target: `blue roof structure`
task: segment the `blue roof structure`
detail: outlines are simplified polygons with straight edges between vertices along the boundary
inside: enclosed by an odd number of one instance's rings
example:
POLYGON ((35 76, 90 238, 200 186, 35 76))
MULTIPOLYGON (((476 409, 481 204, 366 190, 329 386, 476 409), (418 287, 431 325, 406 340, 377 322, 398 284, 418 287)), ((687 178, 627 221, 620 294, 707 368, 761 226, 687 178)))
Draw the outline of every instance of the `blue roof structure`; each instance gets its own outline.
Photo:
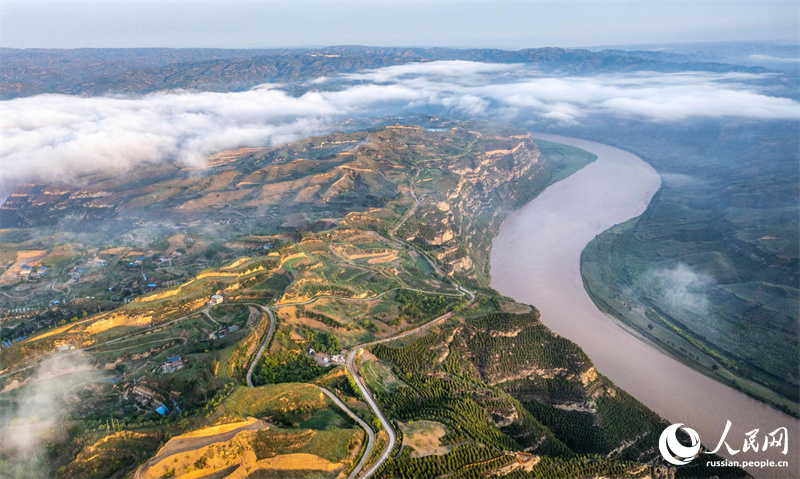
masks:
POLYGON ((162 416, 164 416, 168 411, 168 409, 162 404, 157 408, 156 407, 155 411, 162 416))

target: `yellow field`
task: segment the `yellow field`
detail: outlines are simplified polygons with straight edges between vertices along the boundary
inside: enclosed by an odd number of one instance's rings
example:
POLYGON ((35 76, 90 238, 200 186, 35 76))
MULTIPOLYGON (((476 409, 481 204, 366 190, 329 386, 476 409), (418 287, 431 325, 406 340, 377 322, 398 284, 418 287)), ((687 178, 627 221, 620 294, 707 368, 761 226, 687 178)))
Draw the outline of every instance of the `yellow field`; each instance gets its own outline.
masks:
POLYGON ((248 418, 247 420, 234 422, 232 423, 215 426, 211 426, 193 431, 188 432, 180 436, 184 438, 194 438, 211 436, 228 432, 258 422, 258 420, 254 418, 248 418))

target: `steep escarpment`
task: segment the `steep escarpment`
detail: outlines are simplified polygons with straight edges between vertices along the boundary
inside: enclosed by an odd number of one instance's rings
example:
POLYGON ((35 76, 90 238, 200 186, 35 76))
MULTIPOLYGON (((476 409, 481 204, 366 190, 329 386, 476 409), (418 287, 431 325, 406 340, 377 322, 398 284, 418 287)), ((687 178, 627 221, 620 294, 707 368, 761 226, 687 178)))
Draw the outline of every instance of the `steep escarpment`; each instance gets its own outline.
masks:
POLYGON ((594 160, 594 156, 585 152, 560 145, 548 144, 544 154, 528 133, 496 129, 467 132, 473 136, 462 153, 446 161, 435 158, 419 163, 420 173, 415 185, 416 195, 422 199, 416 212, 397 234, 425 251, 438 262, 447 274, 478 287, 487 285, 489 277, 489 252, 503 220, 512 211, 531 199, 567 171, 573 171, 594 160))

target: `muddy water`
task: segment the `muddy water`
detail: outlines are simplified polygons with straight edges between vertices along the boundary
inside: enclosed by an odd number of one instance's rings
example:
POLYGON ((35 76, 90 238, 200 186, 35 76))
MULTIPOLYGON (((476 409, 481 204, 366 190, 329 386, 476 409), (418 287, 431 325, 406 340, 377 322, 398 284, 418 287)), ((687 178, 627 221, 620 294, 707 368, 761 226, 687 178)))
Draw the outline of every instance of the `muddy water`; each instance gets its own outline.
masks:
POLYGON ((579 147, 596 155, 598 159, 575 174, 551 186, 540 195, 507 218, 494 242, 491 256, 492 288, 521 302, 535 305, 542 312, 542 321, 555 332, 576 342, 592 359, 598 370, 661 416, 674 423, 682 423, 698 432, 702 442, 712 449, 716 448, 728 419, 733 423, 726 440, 739 453, 732 455, 723 449, 719 452, 733 461, 760 460, 789 461, 789 467, 758 468, 745 467, 755 477, 777 477, 800 478, 800 422, 746 395, 717 382, 679 362, 624 328, 597 309, 584 289, 580 273, 580 255, 585 246, 598 234, 612 226, 641 214, 660 185, 660 178, 654 169, 631 153, 604 144, 553 135, 540 134, 533 137, 579 147), (765 435, 780 427, 788 428, 789 453, 785 456, 775 448, 759 452, 741 452, 746 432, 757 429, 761 444, 765 435))

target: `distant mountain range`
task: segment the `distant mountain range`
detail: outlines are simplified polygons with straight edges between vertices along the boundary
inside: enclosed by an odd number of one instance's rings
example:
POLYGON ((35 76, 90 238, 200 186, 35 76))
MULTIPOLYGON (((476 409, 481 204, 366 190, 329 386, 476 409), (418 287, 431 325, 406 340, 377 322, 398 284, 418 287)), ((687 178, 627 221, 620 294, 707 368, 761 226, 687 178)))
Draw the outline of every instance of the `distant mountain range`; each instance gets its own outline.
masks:
POLYGON ((164 90, 189 88, 206 91, 239 91, 264 83, 301 81, 323 76, 408 63, 444 60, 461 60, 500 63, 523 63, 533 65, 545 73, 568 74, 583 74, 640 71, 674 72, 691 70, 721 72, 736 71, 759 72, 768 71, 760 67, 748 67, 698 61, 692 57, 670 52, 606 50, 595 52, 583 49, 544 48, 513 51, 493 49, 409 48, 350 46, 336 46, 320 49, 233 50, 215 49, 79 49, 69 50, 47 49, 0 49, 0 99, 9 99, 47 93, 90 95, 119 94, 141 94, 164 90))

